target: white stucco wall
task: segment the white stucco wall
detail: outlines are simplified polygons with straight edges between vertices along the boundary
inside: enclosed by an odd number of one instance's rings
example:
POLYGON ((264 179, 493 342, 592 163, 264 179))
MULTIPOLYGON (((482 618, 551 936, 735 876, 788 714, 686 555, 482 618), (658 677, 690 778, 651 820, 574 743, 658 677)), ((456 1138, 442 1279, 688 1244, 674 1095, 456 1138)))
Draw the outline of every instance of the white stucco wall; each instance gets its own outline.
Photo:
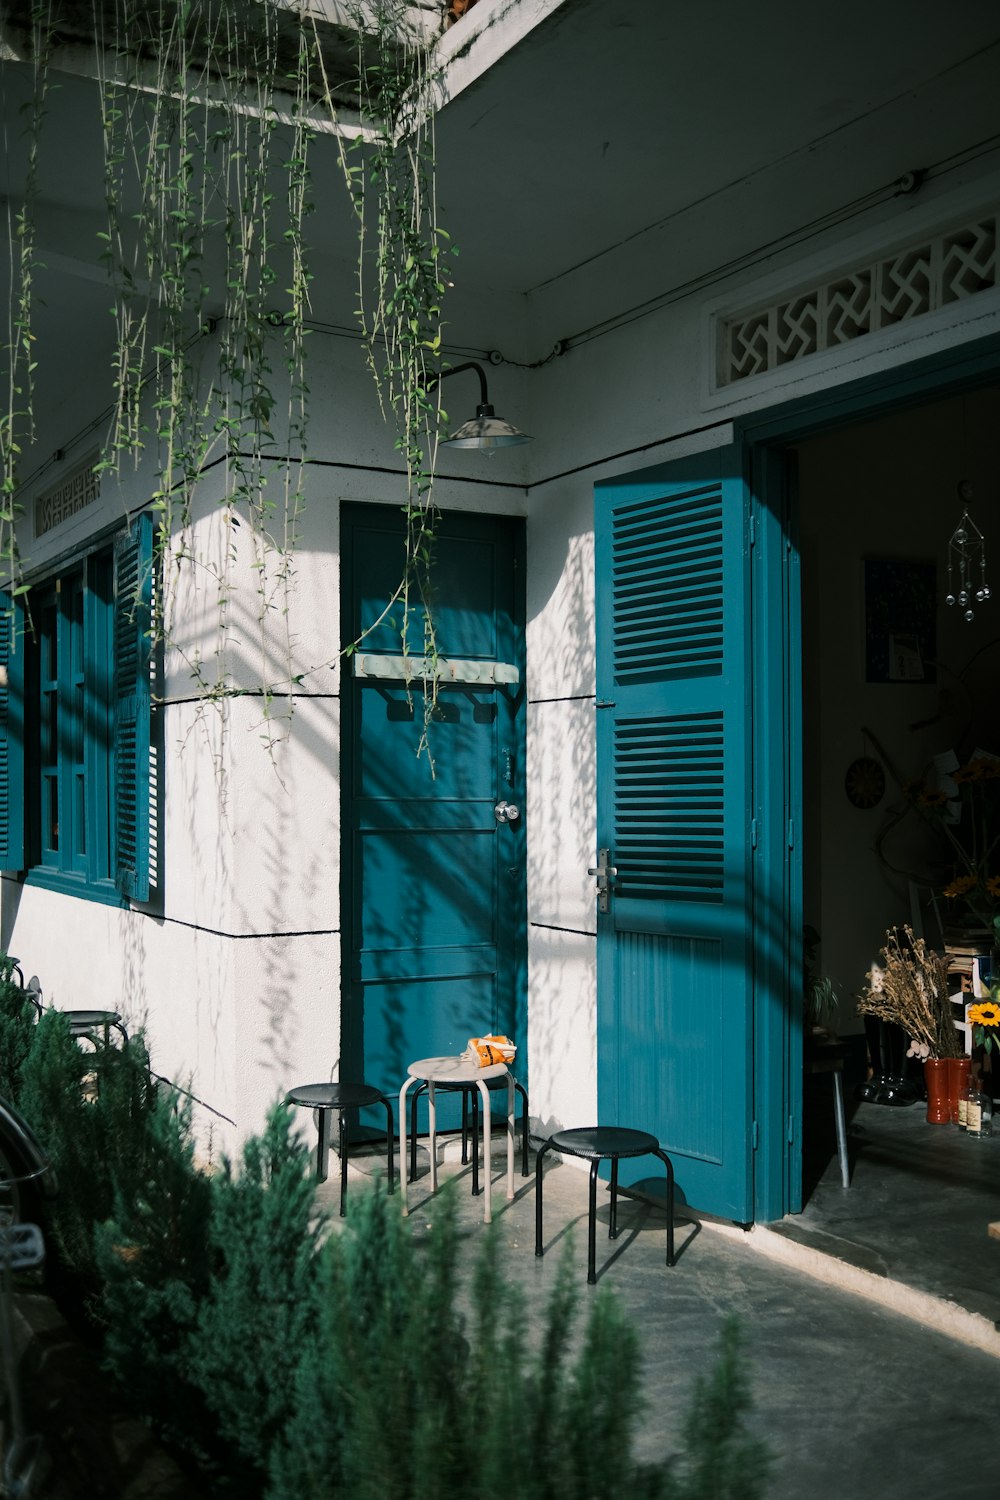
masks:
MULTIPOLYGON (((168 659, 164 725, 166 798, 162 913, 127 912, 3 881, 3 939, 60 1005, 114 1004, 148 1027, 156 1069, 183 1081, 237 1127, 204 1115, 216 1146, 259 1126, 269 1100, 294 1083, 330 1076, 337 1068, 340 1027, 338 604, 338 510, 347 499, 401 505, 405 496, 391 437, 381 423, 357 341, 327 331, 311 341, 311 466, 285 648, 282 621, 273 619, 262 642, 243 557, 227 668, 250 691, 286 662, 305 675, 286 742, 264 749, 260 698, 232 698, 221 708, 196 704, 187 668, 175 653, 168 659)), ((792 249, 740 272, 588 340, 538 370, 490 369, 490 395, 498 411, 536 435, 534 443, 488 462, 473 455, 442 456, 438 505, 527 516, 529 1043, 532 1115, 552 1128, 592 1122, 597 1110, 594 891, 586 872, 595 855, 593 483, 727 441, 734 418, 791 396, 816 393, 1000 331, 1000 302, 995 292, 723 392, 712 389, 713 319, 721 307, 750 305, 779 288, 808 284, 821 268, 873 254, 1000 192, 997 180, 982 175, 958 187, 931 185, 927 199, 873 211, 871 222, 816 236, 806 256, 792 249)), ((494 347, 519 358, 587 321, 587 278, 529 300, 464 287, 452 303, 453 360, 494 347)), ((149 496, 149 468, 28 552, 38 567, 149 496)), ((190 646, 212 654, 216 614, 212 590, 193 601, 184 580, 177 601, 190 646)), ((218 556, 224 547, 216 470, 202 487, 196 521, 198 544, 218 556)), ((332 309, 350 292, 332 273, 316 294, 321 310, 332 309)), ((476 392, 456 380, 447 408, 460 419, 476 392)), ((57 413, 48 413, 44 440, 52 449, 66 441, 57 413)), ((617 279, 623 307, 630 300, 627 274, 617 279)), ((692 247, 706 260, 710 246, 703 237, 692 247)))

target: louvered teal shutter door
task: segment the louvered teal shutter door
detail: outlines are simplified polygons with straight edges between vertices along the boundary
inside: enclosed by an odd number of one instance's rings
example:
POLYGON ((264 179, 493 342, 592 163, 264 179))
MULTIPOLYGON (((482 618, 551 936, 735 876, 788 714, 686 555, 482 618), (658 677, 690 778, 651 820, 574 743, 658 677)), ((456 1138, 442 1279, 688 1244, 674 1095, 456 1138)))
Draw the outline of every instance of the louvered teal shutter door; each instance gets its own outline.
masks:
POLYGON ((0 592, 0 870, 19 871, 25 867, 24 832, 24 674, 25 642, 23 628, 23 613, 15 598, 0 592))
POLYGON ((149 899, 150 799, 151 620, 153 539, 152 517, 143 513, 116 542, 114 552, 114 855, 115 885, 123 896, 143 902, 149 899))
POLYGON ((750 765, 749 746, 750 663, 746 541, 747 496, 737 449, 727 448, 597 488, 596 543, 598 668, 598 847, 606 847, 617 871, 607 913, 598 914, 599 1113, 604 1121, 650 1130, 673 1156, 680 1188, 689 1204, 739 1221, 752 1217, 750 1009, 752 998, 748 951, 750 765))

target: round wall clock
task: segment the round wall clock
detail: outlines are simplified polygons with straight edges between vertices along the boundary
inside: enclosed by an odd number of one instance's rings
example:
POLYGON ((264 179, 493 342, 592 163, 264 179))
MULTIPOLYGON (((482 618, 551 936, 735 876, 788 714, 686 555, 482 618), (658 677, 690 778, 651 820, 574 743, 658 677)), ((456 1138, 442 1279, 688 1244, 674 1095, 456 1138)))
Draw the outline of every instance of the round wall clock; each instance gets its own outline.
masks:
POLYGON ((860 809, 875 808, 885 794, 885 775, 881 763, 870 757, 861 757, 853 762, 848 768, 845 777, 845 789, 848 799, 852 805, 860 809))

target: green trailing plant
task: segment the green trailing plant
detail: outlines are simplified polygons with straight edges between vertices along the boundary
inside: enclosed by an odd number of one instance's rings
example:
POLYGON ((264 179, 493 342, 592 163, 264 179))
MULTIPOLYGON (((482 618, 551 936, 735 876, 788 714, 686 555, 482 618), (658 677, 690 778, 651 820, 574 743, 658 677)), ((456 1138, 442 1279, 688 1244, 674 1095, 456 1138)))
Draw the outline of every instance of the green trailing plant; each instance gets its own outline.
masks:
MULTIPOLYGON (((111 10, 94 0, 92 26, 98 56, 106 221, 99 243, 113 298, 112 421, 99 466, 108 475, 152 463, 161 577, 153 628, 186 662, 203 701, 256 690, 263 708, 262 737, 272 749, 293 709, 295 691, 329 662, 295 670, 289 621, 308 452, 309 217, 313 208, 311 150, 317 128, 332 126, 358 232, 358 320, 387 421, 393 422, 406 475, 408 532, 403 576, 387 611, 399 625, 403 651, 431 661, 425 692, 423 749, 437 697, 436 650, 430 586, 434 536, 433 484, 442 414, 434 378, 440 374, 448 244, 436 207, 432 47, 413 28, 406 0, 347 0, 344 10, 356 37, 354 78, 329 78, 319 20, 312 10, 241 0, 120 0, 111 10), (255 690, 237 686, 232 657, 254 615, 262 685, 255 690), (177 612, 192 608, 193 589, 216 600, 215 638, 192 641, 177 612), (225 476, 214 525, 195 506, 208 469, 220 463, 225 476), (362 130, 344 137, 345 98, 361 113, 362 130), (247 576, 256 580, 256 609, 242 602, 247 576)), ((45 116, 49 52, 61 20, 59 0, 35 5, 32 49, 36 94, 27 118, 28 165, 24 203, 16 219, 17 270, 12 280, 7 400, 0 421, 3 501, 0 507, 0 552, 17 589, 23 589, 13 525, 16 456, 33 427, 34 214, 39 196, 38 145, 45 116)))
MULTIPOLYGON (((341 162, 355 212, 359 238, 357 316, 383 413, 397 427, 395 444, 404 462, 407 486, 405 560, 398 586, 377 619, 368 623, 365 634, 387 618, 398 622, 403 655, 420 658, 424 728, 416 753, 430 756, 429 731, 438 701, 438 653, 432 585, 437 514, 433 493, 439 441, 447 416, 440 404, 444 298, 450 281, 452 258, 458 253, 438 217, 433 95, 435 79, 433 59, 424 39, 414 32, 406 0, 377 0, 374 5, 347 0, 357 37, 356 86, 364 132, 349 141, 340 138, 341 162)), ((324 97, 331 103, 329 81, 324 75, 324 97)), ((349 655, 361 641, 346 644, 349 655)))
MULTIPOLYGON (((312 208, 308 152, 312 134, 306 119, 312 51, 308 32, 300 25, 291 56, 279 43, 279 7, 271 0, 258 7, 227 0, 151 7, 123 0, 109 68, 102 82, 107 226, 104 256, 116 294, 115 412, 103 466, 115 470, 153 444, 158 470, 159 547, 162 577, 156 631, 180 649, 173 616, 182 581, 194 574, 199 588, 215 592, 218 614, 215 646, 206 654, 201 644, 182 654, 204 698, 226 697, 234 691, 229 662, 231 608, 239 574, 255 578, 261 662, 274 654, 274 621, 286 621, 302 504, 308 393, 305 371, 305 322, 309 302, 304 224, 312 208), (198 542, 195 498, 206 469, 221 458, 224 468, 221 548, 198 542), (290 95, 291 125, 278 126, 290 95), (279 398, 276 373, 287 394, 279 398)), ((291 691, 290 640, 285 636, 286 675, 262 688, 267 722, 277 693, 291 691)))
POLYGON ((3 350, 5 369, 5 399, 0 409, 0 568, 8 576, 11 593, 22 594, 27 591, 20 574, 20 556, 15 528, 19 469, 23 449, 35 439, 34 397, 37 363, 34 326, 35 280, 40 264, 37 248, 35 209, 39 193, 39 157, 43 125, 47 111, 51 41, 48 4, 35 2, 31 9, 31 39, 32 96, 25 124, 26 164, 24 195, 20 204, 8 212, 8 240, 11 262, 7 339, 3 350))

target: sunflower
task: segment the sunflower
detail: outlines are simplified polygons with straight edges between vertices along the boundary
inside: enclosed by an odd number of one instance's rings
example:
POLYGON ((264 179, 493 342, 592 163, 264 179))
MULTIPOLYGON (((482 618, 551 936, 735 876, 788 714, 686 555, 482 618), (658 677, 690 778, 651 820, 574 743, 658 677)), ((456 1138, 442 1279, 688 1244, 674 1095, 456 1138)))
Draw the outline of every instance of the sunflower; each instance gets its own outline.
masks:
POLYGON ((972 874, 955 878, 941 893, 947 898, 953 899, 966 894, 977 886, 977 879, 972 874))
POLYGON ((943 808, 949 800, 946 792, 934 789, 925 789, 917 794, 916 801, 921 807, 936 808, 943 808))
POLYGON ((986 884, 986 889, 989 895, 995 899, 1000 900, 1000 876, 992 876, 987 879, 986 884))
POLYGON ((1000 1037, 995 1037, 994 1032, 1000 1025, 1000 1004, 995 1000, 990 1000, 969 1007, 968 1020, 972 1027, 972 1037, 974 1045, 982 1045, 986 1053, 990 1053, 995 1039, 1000 1048, 1000 1037))

